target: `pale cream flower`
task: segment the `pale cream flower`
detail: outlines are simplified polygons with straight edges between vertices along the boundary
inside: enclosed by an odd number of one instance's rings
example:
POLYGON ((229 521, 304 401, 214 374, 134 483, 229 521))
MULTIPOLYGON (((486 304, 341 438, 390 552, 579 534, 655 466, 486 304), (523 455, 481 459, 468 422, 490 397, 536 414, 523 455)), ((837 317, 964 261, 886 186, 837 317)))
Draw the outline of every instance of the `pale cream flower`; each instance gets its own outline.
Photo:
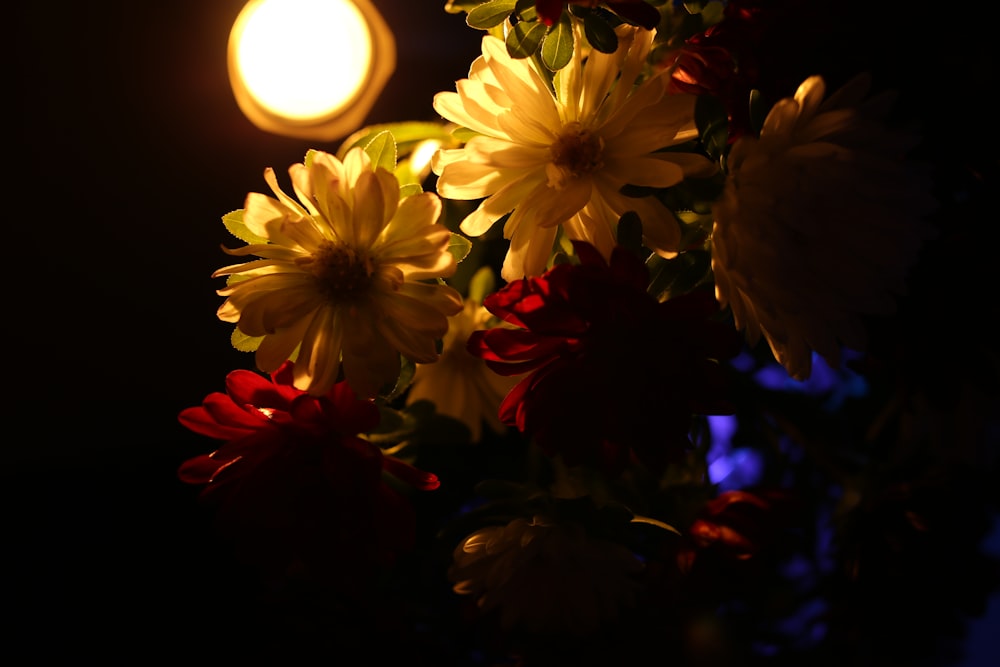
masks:
POLYGON ((666 96, 664 71, 642 80, 654 32, 623 25, 618 29, 619 49, 611 55, 593 50, 584 58, 584 39, 578 35, 573 60, 556 74, 553 90, 533 59, 513 59, 500 39, 487 34, 482 41, 482 55, 473 62, 468 78, 457 81, 456 92, 438 92, 432 105, 441 116, 476 133, 462 148, 439 150, 432 164, 440 196, 457 200, 486 199, 460 223, 463 233, 477 237, 510 212, 502 233, 511 243, 500 275, 508 281, 545 272, 560 225, 570 239, 588 241, 608 258, 614 243, 617 223, 622 214, 634 210, 641 218, 647 246, 666 257, 675 255, 681 234, 679 223, 669 209, 653 196, 629 197, 619 192, 625 184, 661 188, 675 185, 687 175, 711 173, 715 166, 703 156, 685 152, 660 150, 697 137, 694 119, 695 96, 681 95, 666 96))
POLYGON ((434 403, 438 412, 459 420, 469 428, 472 441, 477 443, 482 437, 483 421, 496 433, 503 433, 506 427, 499 418, 499 406, 505 397, 522 376, 502 376, 490 369, 483 360, 469 353, 466 346, 470 334, 476 330, 489 328, 493 315, 475 300, 466 299, 463 310, 450 318, 448 331, 444 337, 440 359, 433 364, 417 364, 413 380, 406 401, 408 405, 420 400, 429 400, 434 403))
POLYGON ((576 522, 550 523, 536 516, 532 521, 518 518, 503 526, 491 526, 472 533, 456 547, 448 574, 456 593, 476 596, 478 607, 485 612, 498 611, 501 626, 509 630, 516 628, 533 632, 583 634, 596 630, 601 623, 616 620, 623 610, 634 605, 639 587, 636 576, 643 568, 642 562, 624 546, 588 535, 584 527, 576 522))
POLYGON ((256 362, 261 371, 272 372, 297 352, 294 368, 294 387, 321 396, 335 384, 342 366, 345 379, 359 395, 370 397, 398 378, 401 354, 417 363, 431 363, 438 358, 435 341, 446 334, 449 316, 462 309, 461 294, 446 285, 424 281, 453 275, 457 262, 448 250, 450 232, 437 222, 442 205, 435 193, 420 193, 400 200, 400 186, 393 172, 373 167, 365 151, 356 147, 343 160, 317 150, 307 162, 290 166, 289 172, 298 202, 280 190, 273 169, 267 168, 264 178, 277 198, 258 193, 248 194, 242 220, 252 233, 268 241, 225 252, 238 256, 255 255, 261 259, 221 268, 212 275, 235 277, 219 294, 228 297, 218 311, 219 319, 235 323, 245 335, 263 338, 256 352, 256 362))
POLYGON ((841 346, 862 352, 868 343, 862 316, 891 314, 897 305, 894 296, 905 293, 905 275, 932 229, 926 217, 934 208, 927 171, 904 157, 917 141, 915 135, 889 127, 886 119, 894 98, 890 92, 869 98, 870 78, 861 74, 824 101, 825 83, 819 76, 804 80, 793 98, 779 100, 767 117, 759 138, 743 137, 734 144, 728 157, 728 173, 724 193, 713 207, 712 264, 718 301, 730 306, 736 325, 754 346, 763 335, 775 356, 791 376, 802 381, 811 375, 813 350, 834 367, 839 366, 841 346))

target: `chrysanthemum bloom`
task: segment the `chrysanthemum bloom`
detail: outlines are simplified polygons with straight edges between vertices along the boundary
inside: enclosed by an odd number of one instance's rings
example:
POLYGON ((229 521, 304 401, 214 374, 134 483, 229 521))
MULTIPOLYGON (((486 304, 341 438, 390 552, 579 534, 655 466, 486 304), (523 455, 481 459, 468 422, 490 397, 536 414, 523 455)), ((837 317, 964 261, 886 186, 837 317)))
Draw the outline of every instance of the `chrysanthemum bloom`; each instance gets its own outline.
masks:
POLYGON ((824 80, 814 76, 802 83, 794 97, 781 100, 768 115, 759 139, 747 136, 735 143, 728 157, 728 174, 724 193, 713 207, 712 263, 718 300, 731 308, 738 329, 744 330, 751 346, 764 336, 775 356, 793 378, 806 379, 811 374, 813 350, 833 368, 839 367, 841 346, 862 352, 868 342, 862 316, 891 314, 895 307, 894 294, 905 293, 905 275, 932 229, 925 217, 934 207, 927 173, 904 157, 915 141, 911 134, 893 129, 885 122, 893 97, 888 93, 868 98, 869 78, 862 74, 824 101, 824 80))
POLYGON ((503 629, 536 633, 583 634, 595 631, 602 623, 615 620, 622 611, 635 603, 639 586, 635 576, 643 570, 642 562, 623 545, 589 535, 581 524, 572 521, 553 523, 536 516, 532 521, 518 518, 503 526, 490 526, 472 533, 456 547, 448 574, 456 593, 475 596, 479 608, 485 613, 496 612, 503 629))
POLYGON ((545 25, 552 26, 560 19, 564 7, 569 4, 575 4, 593 8, 602 5, 610 9, 620 17, 627 20, 631 23, 649 29, 655 28, 658 24, 660 19, 659 11, 645 0, 543 0, 536 0, 535 5, 538 16, 545 25))
POLYGON ((298 202, 280 190, 273 169, 266 169, 265 178, 277 198, 257 193, 248 194, 242 220, 252 233, 268 241, 225 252, 236 256, 255 255, 261 259, 218 269, 213 276, 235 276, 219 294, 228 297, 217 313, 221 320, 235 323, 246 336, 264 337, 256 352, 256 365, 264 372, 274 371, 298 350, 294 368, 294 386, 320 397, 337 382, 340 371, 357 394, 369 398, 398 379, 401 354, 415 362, 430 363, 438 358, 435 341, 447 332, 448 316, 462 310, 462 295, 448 286, 424 281, 453 275, 457 265, 448 248, 451 233, 437 222, 442 204, 434 193, 423 193, 400 199, 400 187, 395 175, 381 167, 374 168, 362 148, 351 149, 342 162, 326 152, 313 152, 309 162, 293 165, 289 171, 298 202))
POLYGON ((660 188, 673 186, 688 175, 709 173, 715 166, 700 154, 662 150, 698 136, 693 117, 695 96, 666 96, 663 75, 640 81, 654 32, 622 26, 619 30, 619 48, 613 55, 593 51, 583 59, 583 39, 577 39, 573 60, 557 74, 554 93, 532 59, 513 59, 500 39, 486 34, 482 42, 482 55, 471 65, 469 78, 457 81, 457 92, 441 92, 434 97, 434 108, 444 118, 478 133, 461 148, 439 150, 432 165, 438 177, 437 190, 442 197, 458 200, 485 199, 461 224, 462 232, 477 237, 510 212, 502 233, 511 243, 500 274, 507 281, 541 274, 547 266, 560 225, 571 239, 587 241, 609 258, 619 218, 630 210, 641 217, 646 246, 668 257, 678 250, 680 227, 672 212, 653 196, 629 197, 619 192, 627 184, 660 188))
POLYGON ((279 576, 290 570, 307 571, 309 575, 322 580, 333 578, 345 586, 373 567, 391 564, 398 554, 412 548, 416 521, 409 500, 386 482, 385 474, 414 489, 433 490, 439 486, 437 477, 386 454, 358 435, 376 428, 380 416, 373 401, 359 399, 344 381, 336 384, 328 393, 316 398, 293 387, 292 362, 286 362, 269 379, 249 370, 235 370, 226 377, 226 393, 210 393, 199 406, 181 411, 179 421, 191 431, 224 442, 216 451, 187 460, 179 469, 179 478, 186 483, 205 485, 200 497, 216 509, 220 527, 239 545, 247 560, 279 576))
POLYGON ((507 396, 500 407, 500 419, 531 436, 548 455, 560 455, 568 465, 593 465, 614 477, 635 457, 657 474, 688 450, 692 415, 731 413, 726 390, 726 374, 718 362, 736 355, 742 342, 731 325, 711 319, 720 310, 710 292, 698 291, 660 303, 647 293, 648 272, 641 259, 622 247, 614 248, 609 264, 587 243, 574 242, 580 264, 559 264, 540 277, 514 281, 485 299, 486 308, 516 328, 495 328, 471 334, 469 352, 485 359, 492 369, 501 374, 529 373, 507 396))
POLYGON ((418 364, 407 398, 407 405, 420 400, 431 400, 435 405, 437 411, 461 421, 469 428, 472 442, 481 440, 484 421, 495 433, 502 433, 507 428, 500 420, 498 412, 502 400, 518 381, 517 377, 499 375, 491 370, 482 359, 474 356, 467 349, 468 338, 473 331, 486 328, 493 316, 477 301, 466 299, 463 311, 451 317, 448 331, 445 335, 441 355, 438 361, 432 364, 418 364))

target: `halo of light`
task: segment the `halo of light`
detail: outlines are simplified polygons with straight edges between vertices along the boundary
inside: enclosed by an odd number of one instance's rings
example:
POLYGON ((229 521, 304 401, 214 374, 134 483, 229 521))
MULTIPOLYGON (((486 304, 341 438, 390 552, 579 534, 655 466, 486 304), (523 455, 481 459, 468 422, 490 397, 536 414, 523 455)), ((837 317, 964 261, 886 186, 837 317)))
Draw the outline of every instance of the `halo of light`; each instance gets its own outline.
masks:
POLYGON ((260 129, 282 135, 326 141, 347 135, 361 125, 395 67, 395 44, 391 32, 382 18, 368 0, 250 0, 239 14, 230 33, 228 53, 229 77, 237 103, 245 115, 260 129))

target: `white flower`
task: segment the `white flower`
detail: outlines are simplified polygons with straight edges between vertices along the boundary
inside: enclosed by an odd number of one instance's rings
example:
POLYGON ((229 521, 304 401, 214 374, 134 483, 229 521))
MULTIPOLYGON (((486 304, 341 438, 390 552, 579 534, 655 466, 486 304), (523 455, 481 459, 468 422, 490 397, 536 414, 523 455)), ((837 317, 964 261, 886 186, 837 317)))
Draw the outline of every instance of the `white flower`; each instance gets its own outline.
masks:
POLYGON ((731 308, 735 323, 753 346, 764 336, 775 356, 791 376, 802 381, 811 375, 813 350, 833 367, 839 366, 841 346, 861 352, 868 343, 862 316, 891 314, 896 307, 895 296, 905 293, 905 275, 932 230, 925 216, 935 208, 927 173, 904 157, 916 142, 911 134, 893 129, 885 122, 894 96, 890 93, 868 98, 870 78, 861 74, 824 101, 825 84, 819 76, 804 80, 793 98, 779 100, 767 117, 759 138, 743 137, 734 144, 728 157, 728 174, 724 192, 713 208, 712 263, 718 300, 731 308))
POLYGON ((463 310, 451 317, 448 330, 444 337, 440 358, 433 364, 417 364, 412 384, 406 401, 408 405, 423 399, 433 401, 437 411, 463 422, 469 429, 473 443, 481 440, 483 421, 496 433, 502 433, 506 428, 499 418, 499 407, 504 397, 522 377, 499 375, 488 367, 483 359, 473 356, 465 346, 472 331, 488 328, 492 314, 475 300, 466 299, 463 310))
POLYGON ((660 150, 697 137, 693 114, 695 97, 686 95, 666 96, 664 72, 640 81, 655 32, 624 26, 618 29, 619 49, 611 55, 592 50, 584 59, 582 36, 578 36, 573 60, 555 76, 553 89, 532 59, 513 59, 500 39, 486 34, 482 42, 482 55, 471 65, 469 77, 456 83, 456 92, 441 92, 434 97, 434 108, 442 117, 477 133, 461 148, 439 150, 432 164, 439 194, 447 199, 470 200, 486 198, 460 225, 465 234, 478 237, 509 212, 503 234, 511 243, 500 275, 507 281, 544 273, 560 225, 570 239, 588 241, 608 258, 615 243, 616 224, 623 213, 634 211, 640 215, 647 246, 668 258, 676 253, 681 230, 672 212, 653 196, 629 197, 619 192, 625 184, 662 188, 672 186, 693 173, 710 173, 714 165, 699 154, 660 150))
POLYGON ((497 610, 503 627, 509 629, 519 628, 533 632, 583 634, 596 630, 601 623, 616 619, 622 610, 634 604, 639 586, 634 576, 643 569, 642 562, 623 545, 589 536, 583 526, 577 522, 550 523, 536 517, 531 521, 516 519, 504 526, 491 526, 477 531, 466 538, 454 549, 453 562, 448 573, 456 593, 476 595, 478 607, 485 612, 497 610))
POLYGON ((268 241, 226 251, 236 256, 257 255, 260 259, 219 269, 213 276, 235 276, 219 294, 228 297, 217 313, 221 320, 235 323, 246 336, 263 337, 256 352, 257 367, 270 373, 297 352, 294 368, 295 387, 317 396, 326 393, 337 380, 341 367, 346 380, 359 395, 370 397, 399 377, 400 353, 415 362, 430 363, 438 358, 435 342, 447 332, 449 316, 462 309, 461 294, 447 286, 423 281, 453 275, 456 261, 447 249, 451 233, 437 222, 442 204, 434 193, 421 193, 400 200, 400 186, 394 174, 380 167, 373 169, 368 155, 356 147, 341 161, 326 152, 313 152, 307 163, 293 165, 289 171, 298 202, 282 192, 272 169, 265 170, 265 179, 277 198, 258 193, 248 194, 242 221, 253 234, 268 241))

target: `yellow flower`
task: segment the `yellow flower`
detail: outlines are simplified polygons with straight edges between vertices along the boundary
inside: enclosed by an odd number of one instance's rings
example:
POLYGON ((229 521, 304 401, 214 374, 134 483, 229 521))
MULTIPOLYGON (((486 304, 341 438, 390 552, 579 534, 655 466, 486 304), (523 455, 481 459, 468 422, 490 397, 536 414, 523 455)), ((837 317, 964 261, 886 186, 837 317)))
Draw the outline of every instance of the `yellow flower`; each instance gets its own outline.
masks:
POLYGON ((574 522, 552 523, 536 517, 530 521, 518 518, 503 526, 492 526, 481 529, 468 536, 456 547, 448 574, 456 593, 476 596, 478 607, 484 612, 497 611, 503 628, 545 633, 554 632, 582 635, 596 630, 601 623, 616 619, 622 610, 635 604, 639 584, 634 576, 643 569, 642 562, 623 545, 590 536, 581 524, 574 522))
POLYGON ((457 81, 456 92, 439 92, 433 100, 434 109, 444 118, 477 133, 461 148, 439 150, 432 163, 439 195, 452 200, 486 199, 460 223, 463 232, 473 237, 485 233, 498 219, 510 213, 502 232, 511 243, 500 275, 508 281, 544 273, 560 225, 571 240, 587 241, 608 257, 615 242, 616 225, 621 215, 632 210, 640 215, 647 246, 668 258, 677 252, 681 228, 672 213, 653 196, 629 197, 619 192, 625 184, 660 188, 672 186, 693 173, 709 173, 715 167, 706 158, 689 152, 657 152, 698 136, 693 117, 695 97, 686 95, 666 96, 663 72, 640 81, 655 32, 622 25, 619 31, 619 49, 612 55, 593 50, 584 59, 582 35, 578 36, 573 60, 556 75, 553 89, 532 59, 511 59, 502 40, 486 34, 482 41, 482 55, 473 62, 468 78, 457 81))
POLYGON ((893 98, 891 92, 869 98, 870 78, 861 74, 824 101, 825 83, 819 76, 804 80, 793 98, 781 99, 768 114, 759 138, 744 137, 735 143, 728 157, 728 172, 724 193, 713 207, 712 264, 718 301, 731 307, 735 322, 754 346, 763 335, 775 356, 791 376, 802 381, 811 375, 813 350, 834 367, 839 366, 841 346, 862 352, 868 343, 862 315, 889 315, 895 308, 894 296, 905 293, 905 275, 932 229, 925 217, 934 209, 927 172, 904 158, 916 137, 889 127, 886 120, 893 98))
POLYGON ((450 287, 423 281, 452 275, 457 266, 448 249, 451 232, 437 223, 442 203, 434 193, 421 193, 400 200, 400 187, 395 175, 383 168, 373 168, 367 153, 356 147, 342 161, 327 153, 316 151, 306 163, 292 165, 289 172, 298 202, 280 190, 273 169, 265 170, 264 178, 277 198, 258 193, 247 195, 242 221, 252 233, 268 241, 225 252, 237 256, 256 255, 259 259, 218 269, 212 276, 234 276, 219 294, 227 298, 217 312, 221 320, 235 323, 246 336, 263 337, 256 352, 256 364, 264 372, 274 371, 298 350, 294 367, 294 387, 314 395, 325 394, 337 380, 341 368, 348 383, 360 396, 371 397, 398 378, 401 353, 415 362, 430 363, 438 358, 435 342, 447 332, 449 316, 462 309, 461 295, 450 287))
POLYGON ((475 330, 488 328, 492 314, 476 301, 467 299, 461 312, 451 317, 448 331, 445 335, 440 359, 432 364, 417 364, 415 373, 406 402, 410 404, 423 399, 432 401, 439 412, 463 422, 469 429, 473 443, 480 440, 484 420, 495 433, 501 433, 506 429, 499 417, 499 405, 521 376, 502 376, 491 370, 482 359, 469 354, 466 345, 469 335, 475 330))

